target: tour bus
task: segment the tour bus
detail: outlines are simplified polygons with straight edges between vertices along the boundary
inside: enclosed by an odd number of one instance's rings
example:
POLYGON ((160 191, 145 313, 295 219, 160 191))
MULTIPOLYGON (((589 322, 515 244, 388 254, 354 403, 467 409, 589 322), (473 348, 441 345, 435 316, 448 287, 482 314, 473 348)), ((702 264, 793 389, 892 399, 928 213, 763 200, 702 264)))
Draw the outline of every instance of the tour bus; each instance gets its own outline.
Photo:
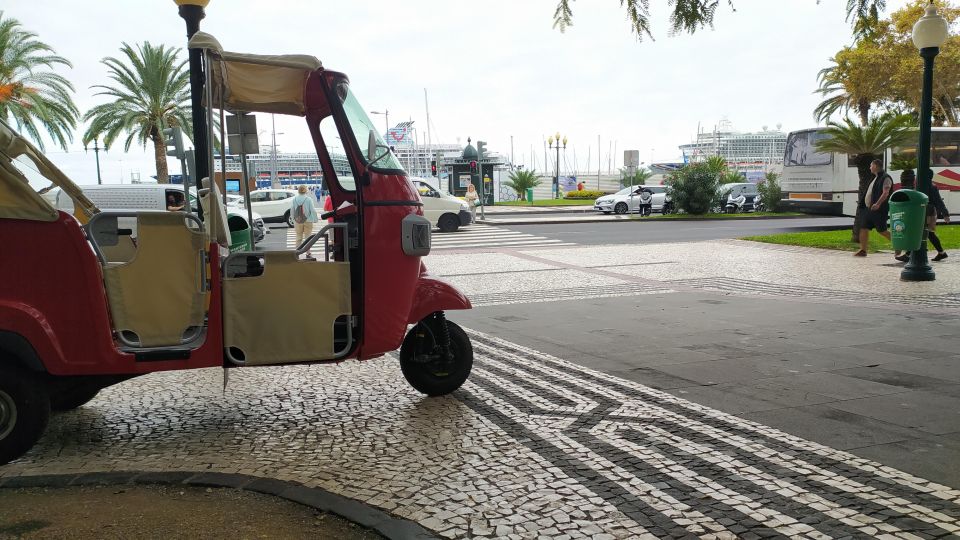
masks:
MULTIPOLYGON (((853 157, 842 153, 826 153, 817 151, 815 146, 817 142, 828 137, 820 127, 791 132, 787 137, 783 172, 780 182, 783 193, 782 207, 789 210, 820 214, 853 216, 856 212, 859 182, 858 172, 853 157)), ((931 138, 931 165, 934 175, 933 181, 941 193, 948 208, 960 209, 960 128, 933 127, 931 138)), ((916 143, 888 149, 883 157, 886 168, 898 189, 900 173, 906 168, 917 169, 916 143)))

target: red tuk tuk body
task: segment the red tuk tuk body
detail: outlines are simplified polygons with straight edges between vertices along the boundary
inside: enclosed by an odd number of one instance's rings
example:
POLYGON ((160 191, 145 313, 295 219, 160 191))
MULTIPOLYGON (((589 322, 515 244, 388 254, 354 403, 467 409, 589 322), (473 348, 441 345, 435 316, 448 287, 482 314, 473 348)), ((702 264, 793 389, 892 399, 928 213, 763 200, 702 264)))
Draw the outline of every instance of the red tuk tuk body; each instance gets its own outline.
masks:
POLYGON ((410 385, 428 395, 442 395, 457 389, 469 376, 473 355, 468 336, 457 325, 445 319, 444 310, 471 308, 469 300, 453 286, 429 276, 420 258, 429 252, 430 225, 422 215, 419 194, 399 167, 379 166, 393 159, 371 128, 365 154, 356 137, 370 122, 353 98, 345 76, 302 60, 224 53, 211 37, 202 34, 206 68, 212 75, 206 102, 223 111, 275 112, 276 103, 258 105, 256 88, 223 89, 230 83, 224 73, 251 65, 276 71, 279 78, 303 76, 300 97, 291 98, 290 109, 307 120, 333 205, 333 224, 317 232, 295 252, 252 252, 225 254, 217 188, 208 187, 204 224, 189 214, 165 212, 100 212, 54 165, 0 121, 0 231, 4 261, 0 268, 0 465, 26 453, 43 433, 50 411, 81 407, 103 388, 129 378, 155 371, 342 361, 349 358, 370 359, 400 348, 400 366, 410 385), (27 160, 74 199, 77 217, 53 209, 30 187, 19 161, 27 160), (354 177, 337 178, 319 123, 332 116, 354 177), (152 319, 160 326, 182 314, 194 322, 174 339, 153 336, 152 319), (327 239, 328 228, 334 232, 323 262, 298 257, 321 237, 327 239), (256 287, 280 286, 298 287, 279 305, 256 287), (135 221, 137 233, 120 225, 123 219, 135 221), (183 274, 196 289, 182 292, 183 274), (169 296, 192 300, 188 310, 169 296), (242 107, 225 98, 246 97, 242 107), (165 267, 144 269, 147 259, 165 267), (301 297, 312 304, 293 308, 301 297), (123 256, 115 255, 123 245, 129 251, 123 256))

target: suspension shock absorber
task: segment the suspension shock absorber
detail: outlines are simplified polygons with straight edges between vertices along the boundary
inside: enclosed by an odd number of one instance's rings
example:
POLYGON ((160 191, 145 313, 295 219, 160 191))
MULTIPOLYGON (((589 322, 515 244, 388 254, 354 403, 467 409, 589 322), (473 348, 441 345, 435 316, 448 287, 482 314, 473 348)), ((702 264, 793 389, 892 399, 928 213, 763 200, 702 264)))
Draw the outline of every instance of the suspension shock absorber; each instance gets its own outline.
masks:
POLYGON ((443 311, 438 311, 434 313, 434 319, 439 326, 437 337, 441 351, 445 360, 452 360, 452 353, 450 345, 451 342, 449 330, 443 311))

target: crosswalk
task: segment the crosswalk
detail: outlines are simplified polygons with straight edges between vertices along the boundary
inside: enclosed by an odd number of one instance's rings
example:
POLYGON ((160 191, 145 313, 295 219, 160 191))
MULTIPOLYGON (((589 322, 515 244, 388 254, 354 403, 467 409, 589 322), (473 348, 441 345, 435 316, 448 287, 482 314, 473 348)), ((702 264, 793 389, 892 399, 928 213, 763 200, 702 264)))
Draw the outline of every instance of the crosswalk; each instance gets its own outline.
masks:
MULTIPOLYGON (((551 247, 572 246, 577 244, 516 231, 501 227, 481 224, 473 224, 451 233, 444 233, 434 230, 432 234, 432 250, 438 250, 449 249, 474 250, 506 248, 551 247)), ((289 228, 286 232, 286 245, 288 249, 296 249, 295 231, 289 228)), ((322 242, 318 241, 311 251, 315 257, 322 256, 323 249, 322 242)))
POLYGON ((473 224, 451 233, 442 233, 434 231, 432 237, 432 250, 453 249, 469 249, 474 250, 485 249, 570 246, 575 244, 557 239, 553 239, 512 230, 506 228, 480 224, 473 224))

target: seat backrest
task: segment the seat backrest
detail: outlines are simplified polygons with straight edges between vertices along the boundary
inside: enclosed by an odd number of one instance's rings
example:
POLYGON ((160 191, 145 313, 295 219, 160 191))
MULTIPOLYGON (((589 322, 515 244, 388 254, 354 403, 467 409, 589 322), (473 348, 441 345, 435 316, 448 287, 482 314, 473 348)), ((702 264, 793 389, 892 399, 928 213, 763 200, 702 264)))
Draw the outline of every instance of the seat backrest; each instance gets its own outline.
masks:
POLYGON ((209 178, 204 178, 202 181, 203 188, 198 193, 200 197, 200 202, 205 218, 205 226, 212 240, 225 248, 229 248, 231 242, 231 238, 227 223, 228 218, 222 195, 215 183, 211 186, 209 178), (215 208, 216 214, 211 213, 211 208, 215 208))
POLYGON ((138 234, 136 251, 128 263, 107 263, 103 269, 107 294, 116 331, 135 334, 140 347, 180 346, 186 331, 203 326, 206 308, 205 259, 205 233, 187 226, 184 214, 172 212, 140 213, 137 217, 138 234))

